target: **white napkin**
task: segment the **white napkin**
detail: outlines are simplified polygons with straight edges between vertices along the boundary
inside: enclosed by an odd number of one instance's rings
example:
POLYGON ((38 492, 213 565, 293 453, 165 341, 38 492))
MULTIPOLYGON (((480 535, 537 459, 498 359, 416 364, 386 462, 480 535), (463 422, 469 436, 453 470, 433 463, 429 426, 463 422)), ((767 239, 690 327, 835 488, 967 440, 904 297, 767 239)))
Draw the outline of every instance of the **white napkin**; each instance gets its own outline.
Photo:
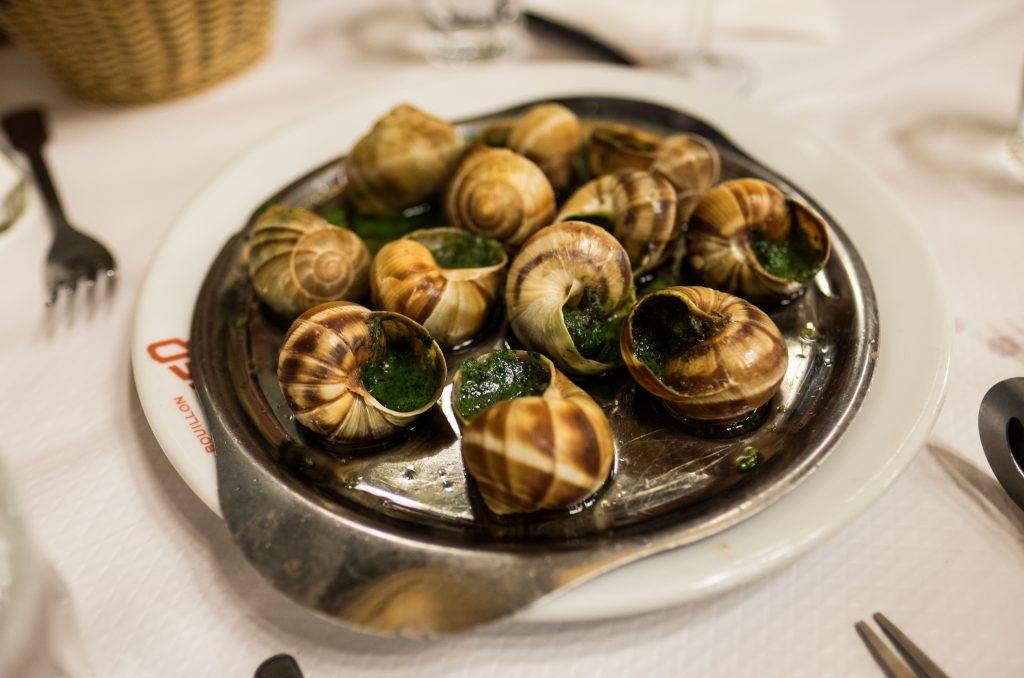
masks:
POLYGON ((573 27, 615 47, 643 64, 653 65, 664 61, 665 55, 686 47, 686 40, 698 18, 710 11, 713 40, 721 37, 795 40, 824 43, 834 40, 838 34, 838 16, 833 0, 664 0, 634 0, 625 3, 620 0, 524 0, 526 9, 551 20, 573 27))

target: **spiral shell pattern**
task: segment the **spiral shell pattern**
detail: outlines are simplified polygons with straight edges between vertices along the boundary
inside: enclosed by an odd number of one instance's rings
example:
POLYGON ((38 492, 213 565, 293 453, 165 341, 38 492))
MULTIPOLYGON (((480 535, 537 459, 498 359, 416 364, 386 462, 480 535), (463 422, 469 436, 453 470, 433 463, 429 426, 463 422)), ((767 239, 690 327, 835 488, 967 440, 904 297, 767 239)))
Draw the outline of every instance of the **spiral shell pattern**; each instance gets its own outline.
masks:
POLYGON ((614 223, 614 235, 622 244, 628 254, 634 273, 639 275, 654 269, 668 257, 679 234, 676 216, 676 190, 666 178, 646 171, 625 170, 596 178, 579 188, 563 205, 555 221, 598 215, 610 217, 614 223))
POLYGON ((786 237, 791 228, 800 228, 820 256, 819 269, 827 262, 830 251, 830 238, 824 220, 804 204, 789 199, 775 186, 759 179, 745 178, 720 183, 701 199, 690 220, 687 234, 688 260, 692 269, 706 285, 738 294, 755 301, 791 297, 803 289, 804 282, 777 277, 765 269, 750 246, 749 237, 752 231, 759 231, 765 238, 778 239, 786 237))
POLYGON ((463 143, 454 126, 409 105, 399 105, 375 123, 373 129, 355 144, 345 162, 347 182, 346 196, 360 213, 383 215, 396 213, 405 208, 419 204, 439 191, 453 169, 463 149, 463 143))
POLYGON ((409 425, 430 408, 440 395, 445 382, 446 368, 442 351, 421 326, 399 314, 372 311, 352 302, 331 302, 309 310, 296 319, 286 335, 279 353, 278 377, 287 402, 298 421, 310 430, 333 442, 363 442, 386 437, 409 425), (389 409, 374 398, 364 386, 361 377, 361 367, 372 359, 382 338, 371 336, 370 323, 374 318, 382 321, 384 342, 410 338, 432 355, 437 374, 437 389, 432 401, 415 411, 401 412, 389 409))
POLYGON ((647 295, 639 300, 624 325, 621 337, 621 349, 625 363, 633 377, 643 388, 662 400, 676 413, 692 419, 714 422, 728 422, 741 419, 769 401, 778 390, 788 366, 788 352, 784 338, 770 317, 751 303, 726 293, 703 287, 671 287, 647 295), (652 299, 666 296, 680 300, 694 316, 715 326, 715 332, 703 341, 682 350, 668 360, 661 378, 637 357, 634 341, 635 320, 652 299))
POLYGON ((446 213, 453 224, 483 236, 493 238, 510 247, 518 246, 537 230, 551 222, 555 208, 555 198, 552 186, 540 168, 528 159, 509 150, 477 146, 467 153, 456 170, 446 190, 445 199, 446 213))
POLYGON ((417 231, 384 246, 374 258, 370 274, 373 299, 377 307, 405 315, 423 325, 441 346, 449 347, 461 344, 481 331, 493 307, 504 276, 507 260, 504 253, 500 262, 494 265, 472 268, 447 269, 439 266, 430 250, 423 243, 424 238, 441 237, 459 230, 451 228, 437 228, 417 231))
POLYGON ((598 289, 603 310, 610 314, 633 300, 635 292, 628 255, 615 238, 601 228, 585 222, 567 221, 544 228, 527 241, 511 263, 506 283, 505 300, 510 325, 521 342, 529 348, 543 353, 562 369, 575 374, 598 374, 608 371, 614 365, 584 358, 577 350, 565 325, 562 309, 572 299, 583 293, 584 287, 589 284, 598 289))
POLYGON ((541 510, 564 509, 580 503, 601 489, 610 472, 615 452, 611 427, 604 413, 594 400, 541 357, 551 367, 552 382, 542 395, 517 398, 496 403, 463 424, 461 446, 464 463, 489 510, 500 515, 528 513, 541 510))
POLYGON ((654 160, 650 166, 650 171, 663 175, 670 181, 677 191, 677 218, 680 223, 685 223, 700 200, 720 178, 721 162, 717 149, 708 139, 694 134, 674 134, 667 137, 659 144, 654 160))
POLYGON ((531 108, 522 115, 512 127, 508 140, 509 148, 537 164, 547 177, 555 190, 564 188, 569 184, 572 174, 572 160, 581 143, 581 130, 578 118, 570 109, 558 104, 541 104, 531 108))
POLYGON ((301 209, 275 205, 267 209, 257 220, 251 233, 247 264, 251 282, 259 298, 281 316, 290 319, 310 308, 326 301, 362 298, 368 289, 369 252, 361 239, 348 229, 333 226, 314 213, 301 209))

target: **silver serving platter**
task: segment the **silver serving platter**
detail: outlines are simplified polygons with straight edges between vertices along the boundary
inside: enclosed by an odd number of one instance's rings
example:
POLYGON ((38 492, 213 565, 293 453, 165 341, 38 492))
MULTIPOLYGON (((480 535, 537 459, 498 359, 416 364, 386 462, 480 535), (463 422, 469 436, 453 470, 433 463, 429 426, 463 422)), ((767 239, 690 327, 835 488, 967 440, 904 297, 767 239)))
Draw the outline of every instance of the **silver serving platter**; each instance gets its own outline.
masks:
MULTIPOLYGON (((593 500, 571 511, 518 520, 495 520, 485 511, 463 467, 447 388, 441 402, 405 435, 374 447, 358 449, 327 445, 296 425, 284 401, 274 372, 285 325, 265 313, 248 283, 245 268, 246 227, 227 242, 208 273, 196 305, 191 337, 192 375, 215 441, 221 508, 233 536, 253 565, 282 591, 300 603, 366 632, 420 636, 457 631, 505 617, 545 596, 638 558, 705 538, 755 514, 784 495, 822 463, 855 414, 867 390, 877 354, 878 314, 870 279, 852 243, 827 210, 793 184, 742 151, 710 125, 680 111, 630 99, 575 97, 559 100, 583 118, 627 122, 662 132, 693 131, 714 141, 722 155, 723 179, 745 176, 764 178, 811 205, 824 216, 834 235, 831 260, 803 296, 769 311, 787 339, 791 363, 780 391, 753 429, 727 438, 699 437, 671 417, 622 370, 597 380, 576 380, 604 406, 617 440, 617 460, 611 479, 593 500), (751 448, 759 463, 746 470, 751 448), (820 336, 808 341, 808 326, 820 336)), ((341 158, 308 173, 269 199, 315 209, 337 197, 346 183, 341 158)), ((448 354, 449 378, 462 360, 506 342, 506 327, 498 321, 478 342, 448 354)), ((466 135, 539 102, 457 123, 466 135)))

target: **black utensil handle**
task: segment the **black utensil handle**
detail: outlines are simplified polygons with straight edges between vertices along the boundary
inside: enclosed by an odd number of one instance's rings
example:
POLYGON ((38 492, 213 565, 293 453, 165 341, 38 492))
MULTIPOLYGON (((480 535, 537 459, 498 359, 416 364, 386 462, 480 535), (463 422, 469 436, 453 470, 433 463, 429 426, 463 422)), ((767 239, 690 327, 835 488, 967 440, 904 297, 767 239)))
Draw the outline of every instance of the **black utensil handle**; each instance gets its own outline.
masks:
POLYGON ((278 654, 267 659, 257 668, 254 678, 303 678, 303 675, 298 664, 294 658, 287 654, 278 654))
POLYGON ((60 226, 68 223, 59 195, 43 155, 43 147, 48 137, 45 115, 41 109, 30 108, 16 111, 4 116, 2 125, 11 145, 25 155, 29 161, 30 167, 45 204, 55 226, 60 226))

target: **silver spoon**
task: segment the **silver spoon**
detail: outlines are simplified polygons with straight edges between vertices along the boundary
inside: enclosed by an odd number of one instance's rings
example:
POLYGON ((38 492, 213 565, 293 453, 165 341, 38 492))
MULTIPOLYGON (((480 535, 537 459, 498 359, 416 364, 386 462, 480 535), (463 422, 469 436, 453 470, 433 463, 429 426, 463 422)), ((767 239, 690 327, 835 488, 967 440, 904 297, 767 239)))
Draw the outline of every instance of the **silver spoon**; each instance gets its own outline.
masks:
POLYGON ((997 479, 1011 499, 1020 507, 1024 509, 1024 376, 1000 381, 990 389, 983 398, 979 413, 978 423, 981 442, 989 463, 997 479))

